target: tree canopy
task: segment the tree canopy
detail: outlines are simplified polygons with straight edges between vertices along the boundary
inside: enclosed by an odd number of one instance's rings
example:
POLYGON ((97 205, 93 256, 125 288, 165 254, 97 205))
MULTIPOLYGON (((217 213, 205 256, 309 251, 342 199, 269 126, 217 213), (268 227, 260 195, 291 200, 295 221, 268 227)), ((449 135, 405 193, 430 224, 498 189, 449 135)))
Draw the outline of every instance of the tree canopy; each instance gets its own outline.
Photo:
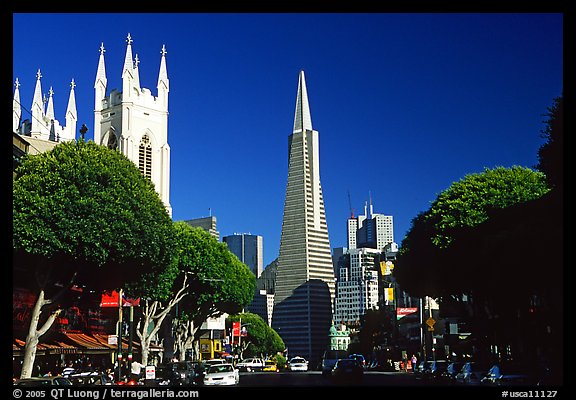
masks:
POLYGON ((236 313, 251 302, 255 292, 256 278, 249 268, 230 252, 226 244, 218 242, 212 235, 200 228, 193 227, 182 221, 173 223, 176 234, 176 253, 179 270, 189 275, 189 286, 188 295, 181 301, 181 308, 198 326, 208 317, 224 312, 229 313, 236 313))
POLYGON ((13 239, 14 261, 21 269, 33 260, 33 265, 52 265, 56 280, 62 280, 65 275, 78 274, 78 279, 88 280, 94 289, 108 289, 120 287, 126 282, 135 281, 143 275, 156 273, 172 264, 173 252, 173 236, 172 222, 152 183, 142 175, 134 163, 118 152, 91 142, 78 141, 58 144, 50 151, 36 155, 28 155, 16 171, 17 175, 13 182, 13 239))
POLYGON ((453 243, 457 241, 464 229, 477 226, 487 221, 493 211, 539 198, 549 191, 544 174, 527 168, 516 166, 511 168, 500 167, 493 169, 487 169, 482 173, 468 175, 438 195, 428 211, 421 213, 413 219, 411 227, 402 243, 394 273, 403 289, 414 295, 432 295, 439 296, 447 294, 462 293, 469 289, 471 282, 482 278, 480 272, 469 268, 470 261, 477 257, 476 248, 472 246, 464 258, 454 256, 449 251, 453 243))
POLYGON ((548 118, 545 122, 545 127, 541 132, 541 136, 546 139, 546 143, 539 148, 538 153, 538 163, 537 168, 545 174, 550 187, 554 188, 563 189, 563 154, 564 150, 563 145, 563 97, 559 97, 554 99, 552 106, 548 107, 546 117, 548 118))
POLYGON ((231 315, 227 318, 229 322, 237 322, 241 321, 242 325, 245 325, 247 329, 247 336, 241 339, 249 344, 243 356, 269 356, 285 350, 285 345, 283 341, 276 331, 272 328, 257 314, 247 312, 245 313, 231 315))

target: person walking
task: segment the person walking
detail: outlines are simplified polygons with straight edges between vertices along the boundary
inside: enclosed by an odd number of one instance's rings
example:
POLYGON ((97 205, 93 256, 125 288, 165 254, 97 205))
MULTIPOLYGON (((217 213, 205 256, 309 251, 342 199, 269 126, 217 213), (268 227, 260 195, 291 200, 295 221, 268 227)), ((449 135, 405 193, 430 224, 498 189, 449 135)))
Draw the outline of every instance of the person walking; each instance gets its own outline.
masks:
POLYGON ((416 372, 417 366, 417 358, 414 353, 411 358, 412 368, 413 372, 416 372))

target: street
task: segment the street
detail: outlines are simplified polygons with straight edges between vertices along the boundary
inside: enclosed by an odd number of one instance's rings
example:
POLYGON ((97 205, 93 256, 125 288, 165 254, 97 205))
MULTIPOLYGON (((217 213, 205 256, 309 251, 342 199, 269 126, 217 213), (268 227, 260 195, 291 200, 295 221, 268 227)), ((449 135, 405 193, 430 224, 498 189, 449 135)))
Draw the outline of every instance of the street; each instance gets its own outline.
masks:
POLYGON ((405 386, 420 385, 420 382, 416 380, 412 374, 400 372, 388 372, 366 371, 361 382, 336 382, 329 377, 323 377, 320 371, 310 371, 306 372, 280 372, 276 373, 264 372, 240 372, 240 386, 245 387, 282 386, 305 386, 309 387, 352 386, 405 386))

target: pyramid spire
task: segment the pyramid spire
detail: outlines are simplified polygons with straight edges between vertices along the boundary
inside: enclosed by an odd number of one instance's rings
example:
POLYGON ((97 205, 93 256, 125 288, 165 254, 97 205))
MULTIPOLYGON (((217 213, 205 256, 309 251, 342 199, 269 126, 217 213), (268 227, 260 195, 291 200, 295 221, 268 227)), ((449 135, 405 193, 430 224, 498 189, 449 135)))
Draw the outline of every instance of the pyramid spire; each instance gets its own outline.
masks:
POLYGON ((20 124, 21 118, 21 113, 22 115, 21 109, 19 89, 20 84, 18 78, 16 78, 14 86, 15 86, 15 88, 13 100, 13 130, 14 132, 18 132, 20 124))
POLYGON ((304 71, 302 70, 299 75, 299 79, 297 96, 295 113, 293 133, 299 132, 307 130, 312 130, 312 124, 305 79, 304 71))

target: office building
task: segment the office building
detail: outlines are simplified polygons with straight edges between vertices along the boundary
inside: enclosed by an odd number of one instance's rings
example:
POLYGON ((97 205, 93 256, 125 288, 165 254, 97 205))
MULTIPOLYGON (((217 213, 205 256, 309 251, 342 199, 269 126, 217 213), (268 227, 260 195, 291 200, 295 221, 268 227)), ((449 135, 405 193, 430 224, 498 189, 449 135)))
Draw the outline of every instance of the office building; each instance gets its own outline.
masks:
POLYGON ((274 310, 272 321, 272 326, 283 339, 291 354, 297 354, 316 364, 328 345, 328 335, 332 318, 332 308, 335 286, 327 224, 320 180, 319 139, 318 131, 313 131, 304 72, 300 71, 299 78, 293 132, 288 139, 288 175, 275 289, 274 310))
POLYGON ((249 267, 258 279, 263 269, 263 236, 247 234, 242 234, 236 234, 223 237, 223 242, 226 243, 230 251, 237 256, 239 260, 249 267))
POLYGON ((199 227, 203 229, 214 237, 220 242, 220 237, 219 232, 217 229, 217 220, 215 216, 208 216, 210 217, 205 217, 188 220, 183 221, 193 227, 199 227))
POLYGON ((340 258, 336 289, 336 299, 334 321, 338 323, 342 323, 353 326, 358 327, 360 323, 360 318, 370 309, 378 309, 379 292, 378 277, 378 265, 381 252, 379 250, 368 248, 362 248, 360 249, 352 249, 346 254, 340 258))
POLYGON ((365 202, 364 215, 360 215, 356 218, 352 215, 348 220, 347 231, 348 249, 365 248, 374 248, 382 251, 386 245, 394 241, 393 228, 393 217, 388 215, 373 213, 373 207, 371 199, 369 204, 365 202))

